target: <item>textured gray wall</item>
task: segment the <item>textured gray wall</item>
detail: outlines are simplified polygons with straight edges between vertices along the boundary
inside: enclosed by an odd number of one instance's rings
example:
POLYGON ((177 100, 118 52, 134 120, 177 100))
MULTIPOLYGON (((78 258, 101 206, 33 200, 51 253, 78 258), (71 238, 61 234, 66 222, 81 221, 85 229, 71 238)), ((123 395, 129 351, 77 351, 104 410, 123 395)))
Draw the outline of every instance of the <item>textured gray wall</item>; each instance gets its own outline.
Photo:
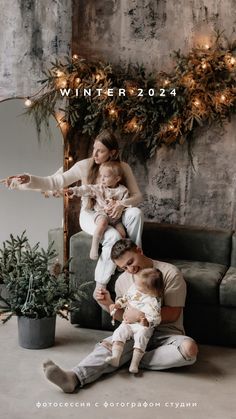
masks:
POLYGON ((42 69, 46 69, 50 62, 59 56, 62 57, 70 52, 72 28, 71 16, 72 14, 72 0, 0 0, 1 13, 0 14, 0 99, 15 96, 27 96, 32 94, 41 86, 36 82, 42 78, 42 69))
MULTIPOLYGON (((171 51, 180 49, 186 53, 193 44, 200 42, 206 42, 207 36, 212 33, 212 29, 225 29, 226 37, 235 38, 236 24, 236 5, 235 0, 227 0, 223 2, 216 0, 110 0, 102 1, 82 0, 77 4, 79 11, 76 24, 80 30, 78 40, 78 52, 88 57, 101 57, 114 63, 121 61, 125 64, 129 62, 143 62, 149 69, 166 70, 171 69, 172 64, 170 56, 171 51)), ((175 150, 159 149, 154 159, 140 165, 135 158, 130 160, 142 189, 145 194, 145 201, 143 207, 146 218, 151 220, 223 228, 236 228, 236 194, 235 190, 236 178, 236 118, 226 126, 226 132, 221 132, 217 129, 202 129, 198 131, 192 151, 195 169, 191 166, 186 146, 178 146, 175 150)))

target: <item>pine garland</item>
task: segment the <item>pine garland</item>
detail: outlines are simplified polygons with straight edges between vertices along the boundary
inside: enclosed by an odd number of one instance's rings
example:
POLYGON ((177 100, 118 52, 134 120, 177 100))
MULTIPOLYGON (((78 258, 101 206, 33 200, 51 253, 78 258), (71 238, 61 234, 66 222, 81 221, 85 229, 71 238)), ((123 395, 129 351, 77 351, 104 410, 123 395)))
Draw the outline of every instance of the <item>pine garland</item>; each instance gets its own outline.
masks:
POLYGON ((204 124, 208 126, 214 121, 222 126, 227 122, 236 108, 236 41, 231 43, 226 40, 222 41, 222 34, 217 33, 213 44, 195 48, 185 55, 179 51, 174 54, 175 65, 172 73, 148 73, 142 65, 129 65, 127 69, 100 62, 90 62, 74 54, 73 58, 66 57, 65 62, 57 61, 45 72, 45 78, 39 82, 44 86, 44 90, 30 102, 28 113, 34 116, 39 134, 43 122, 48 127, 48 120, 51 115, 55 115, 60 124, 66 124, 70 127, 78 126, 83 133, 95 137, 101 129, 108 127, 119 131, 120 135, 126 138, 127 142, 142 144, 149 157, 154 155, 159 145, 173 146, 191 141, 192 135, 196 127, 204 124), (68 90, 68 96, 63 97, 63 107, 58 104, 62 102, 62 92, 68 90), (125 96, 118 95, 119 89, 125 89, 125 96), (91 89, 91 96, 84 96, 84 91, 91 89), (109 95, 109 89, 113 89, 114 95, 109 95), (138 96, 142 90, 144 96, 138 96), (97 89, 101 89, 99 95, 97 89))

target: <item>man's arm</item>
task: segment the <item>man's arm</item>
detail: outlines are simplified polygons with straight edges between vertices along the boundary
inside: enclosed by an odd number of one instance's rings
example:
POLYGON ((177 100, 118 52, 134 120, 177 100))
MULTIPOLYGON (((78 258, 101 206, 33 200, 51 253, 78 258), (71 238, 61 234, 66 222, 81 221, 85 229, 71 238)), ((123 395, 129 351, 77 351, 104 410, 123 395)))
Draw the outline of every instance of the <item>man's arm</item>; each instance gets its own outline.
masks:
POLYGON ((182 307, 177 307, 163 306, 161 309, 161 323, 171 323, 177 321, 177 320, 181 314, 182 310, 182 307))

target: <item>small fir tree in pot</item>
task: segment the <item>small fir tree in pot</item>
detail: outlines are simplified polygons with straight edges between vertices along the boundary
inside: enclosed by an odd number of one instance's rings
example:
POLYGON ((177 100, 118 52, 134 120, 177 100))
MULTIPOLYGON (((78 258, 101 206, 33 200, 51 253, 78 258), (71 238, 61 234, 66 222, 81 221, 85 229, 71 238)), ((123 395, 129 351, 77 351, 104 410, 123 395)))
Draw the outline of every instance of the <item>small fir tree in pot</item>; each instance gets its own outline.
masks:
POLYGON ((74 310, 79 310, 79 303, 82 299, 87 297, 86 288, 89 283, 84 284, 79 289, 75 289, 71 284, 69 280, 69 274, 71 274, 68 270, 69 261, 63 268, 58 262, 51 264, 56 257, 56 252, 53 248, 53 242, 46 251, 39 247, 39 243, 33 246, 31 246, 25 232, 20 236, 15 237, 10 234, 10 240, 4 241, 2 250, 0 248, 0 274, 1 282, 6 286, 6 296, 0 296, 0 301, 5 304, 0 309, 2 316, 2 323, 6 323, 13 315, 17 315, 18 319, 19 342, 21 346, 34 349, 48 347, 54 345, 55 333, 55 323, 57 314, 68 320, 68 313, 74 310))

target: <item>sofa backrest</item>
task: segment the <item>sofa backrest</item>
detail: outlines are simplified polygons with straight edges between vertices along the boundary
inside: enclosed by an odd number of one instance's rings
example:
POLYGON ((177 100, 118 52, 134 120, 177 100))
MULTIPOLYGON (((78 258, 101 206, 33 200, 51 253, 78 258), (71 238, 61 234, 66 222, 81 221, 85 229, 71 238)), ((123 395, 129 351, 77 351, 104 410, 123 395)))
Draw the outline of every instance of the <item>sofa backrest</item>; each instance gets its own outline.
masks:
POLYGON ((236 267, 236 233, 234 233, 232 237, 232 244, 231 259, 231 266, 236 267))
MULTIPOLYGON (((161 224, 149 222, 144 222, 143 239, 143 250, 146 255, 155 259, 180 259, 191 260, 215 263, 226 265, 230 265, 231 253, 232 232, 225 230, 216 230, 191 226, 184 226, 169 224, 161 224)), ((235 256, 234 261, 236 267, 236 236, 235 239, 235 256)))

